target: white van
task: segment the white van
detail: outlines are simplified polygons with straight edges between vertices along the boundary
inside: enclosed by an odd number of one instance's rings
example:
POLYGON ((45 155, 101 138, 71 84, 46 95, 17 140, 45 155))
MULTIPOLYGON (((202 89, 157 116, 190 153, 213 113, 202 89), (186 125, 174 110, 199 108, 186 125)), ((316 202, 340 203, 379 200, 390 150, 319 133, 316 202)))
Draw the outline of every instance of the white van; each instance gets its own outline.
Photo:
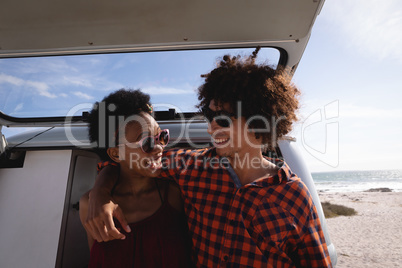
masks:
MULTIPOLYGON (((195 114, 196 95, 194 90, 200 84, 199 75, 213 69, 216 57, 225 54, 250 54, 256 46, 262 46, 259 59, 268 60, 275 66, 287 67, 294 73, 306 46, 316 17, 324 4, 324 0, 206 0, 202 1, 190 0, 133 0, 103 1, 5 0, 0 11, 0 260, 0 267, 86 267, 89 256, 86 235, 79 219, 78 204, 80 196, 93 186, 96 175, 96 165, 99 159, 88 140, 84 113, 91 109, 91 103, 101 99, 110 92, 126 86, 138 86, 151 95, 156 117, 161 127, 170 129, 172 147, 205 147, 211 144, 204 119, 195 114), (179 80, 180 88, 172 86, 174 80, 179 80), (91 80, 83 79, 85 73, 91 80)), ((281 140, 274 154, 285 159, 289 166, 308 186, 318 210, 332 262, 336 264, 337 256, 326 227, 325 219, 313 181, 293 138, 288 137, 281 140)))

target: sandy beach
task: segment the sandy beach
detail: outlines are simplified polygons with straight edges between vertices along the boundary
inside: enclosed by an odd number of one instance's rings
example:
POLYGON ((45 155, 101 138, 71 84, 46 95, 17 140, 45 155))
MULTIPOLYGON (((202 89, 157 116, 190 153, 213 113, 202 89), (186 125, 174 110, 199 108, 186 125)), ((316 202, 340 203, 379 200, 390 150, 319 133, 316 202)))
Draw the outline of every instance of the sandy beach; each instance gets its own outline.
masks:
POLYGON ((351 192, 327 193, 319 192, 321 202, 328 202, 353 208, 357 211, 357 215, 351 216, 341 216, 327 219, 327 225, 331 239, 335 246, 337 251, 338 257, 337 267, 341 268, 346 267, 361 268, 385 267, 402 267, 402 192, 351 192))

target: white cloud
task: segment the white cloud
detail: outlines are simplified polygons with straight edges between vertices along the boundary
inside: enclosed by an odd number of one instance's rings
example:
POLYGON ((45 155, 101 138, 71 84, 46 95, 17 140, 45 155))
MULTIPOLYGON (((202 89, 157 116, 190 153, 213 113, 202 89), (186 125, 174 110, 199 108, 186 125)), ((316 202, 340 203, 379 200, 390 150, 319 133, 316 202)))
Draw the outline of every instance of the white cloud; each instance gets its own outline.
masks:
POLYGON ((72 93, 74 94, 74 95, 81 98, 89 100, 91 100, 95 98, 91 96, 82 92, 77 91, 72 93))
POLYGON ((72 77, 64 76, 63 79, 64 82, 70 85, 79 86, 81 86, 89 88, 93 87, 92 83, 88 79, 77 77, 72 77))
POLYGON ((331 24, 336 26, 336 29, 341 33, 340 39, 343 44, 352 48, 358 53, 363 53, 367 56, 377 58, 381 60, 386 59, 396 59, 402 62, 402 37, 401 33, 402 25, 402 1, 398 0, 384 0, 380 1, 376 0, 330 0, 325 2, 321 16, 331 24))
POLYGON ((62 57, 56 57, 48 58, 46 57, 44 58, 39 57, 37 58, 19 59, 8 63, 7 68, 12 71, 17 72, 20 74, 28 74, 30 75, 35 74, 58 73, 63 74, 67 72, 78 72, 79 70, 74 66, 67 61, 62 57))
POLYGON ((44 96, 50 98, 55 98, 58 97, 54 94, 49 92, 49 88, 47 84, 42 82, 28 81, 26 81, 27 86, 35 88, 39 94, 39 95, 44 96))
POLYGON ((14 112, 18 112, 18 111, 22 110, 22 109, 24 105, 23 103, 20 103, 15 107, 14 112))
POLYGON ((0 84, 3 83, 9 83, 13 85, 20 86, 25 82, 22 79, 8 75, 2 73, 1 75, 0 73, 0 84))
POLYGON ((24 80, 17 77, 5 74, 0 74, 0 84, 3 83, 8 83, 17 86, 22 87, 26 87, 35 89, 39 94, 39 95, 50 98, 55 98, 58 97, 54 94, 49 92, 49 87, 46 83, 42 82, 32 81, 28 80, 24 80))

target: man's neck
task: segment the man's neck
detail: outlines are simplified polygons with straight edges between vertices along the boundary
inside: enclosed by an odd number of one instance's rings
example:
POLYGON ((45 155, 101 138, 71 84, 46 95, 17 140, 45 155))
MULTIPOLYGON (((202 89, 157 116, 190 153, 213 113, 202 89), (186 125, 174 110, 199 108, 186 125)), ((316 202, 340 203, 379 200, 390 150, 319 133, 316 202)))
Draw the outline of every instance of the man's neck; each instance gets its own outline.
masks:
POLYGON ((256 180, 264 177, 268 177, 273 175, 277 172, 278 168, 272 163, 265 159, 260 151, 257 153, 249 153, 241 154, 237 153, 234 158, 229 159, 232 167, 239 179, 241 184, 244 185, 252 182, 256 180))

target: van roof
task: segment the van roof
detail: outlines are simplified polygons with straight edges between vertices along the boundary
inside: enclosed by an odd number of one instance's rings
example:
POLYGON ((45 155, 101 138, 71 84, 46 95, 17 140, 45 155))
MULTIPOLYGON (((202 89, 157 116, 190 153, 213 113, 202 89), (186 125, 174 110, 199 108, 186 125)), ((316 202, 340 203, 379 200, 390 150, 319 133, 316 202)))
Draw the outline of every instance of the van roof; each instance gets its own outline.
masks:
MULTIPOLYGON (((206 0, 202 1, 188 0, 127 0, 111 1, 107 0, 85 1, 25 0, 3 0, 0 12, 0 58, 11 58, 58 55, 76 55, 101 53, 158 51, 221 48, 274 47, 280 51, 279 65, 290 67, 293 72, 300 60, 308 41, 313 24, 323 5, 325 0, 255 0, 251 1, 241 0, 206 0)), ((0 125, 19 125, 19 119, 0 113, 0 125)), ((47 123, 44 118, 32 118, 32 124, 47 123)), ((57 118, 48 118, 52 122, 61 122, 57 118)), ((23 118, 22 123, 29 123, 30 118, 23 118)))
MULTIPOLYGON (((308 38, 313 24, 325 0, 255 0, 251 1, 241 0, 209 0, 199 1, 177 0, 164 1, 160 0, 127 0, 111 1, 107 0, 87 1, 19 0, 3 0, 0 12, 0 57, 13 57, 47 55, 81 54, 130 51, 143 51, 232 47, 252 47, 256 45, 282 47, 286 50, 286 44, 295 44, 308 38)), ((306 40, 299 54, 303 52, 306 40)))

